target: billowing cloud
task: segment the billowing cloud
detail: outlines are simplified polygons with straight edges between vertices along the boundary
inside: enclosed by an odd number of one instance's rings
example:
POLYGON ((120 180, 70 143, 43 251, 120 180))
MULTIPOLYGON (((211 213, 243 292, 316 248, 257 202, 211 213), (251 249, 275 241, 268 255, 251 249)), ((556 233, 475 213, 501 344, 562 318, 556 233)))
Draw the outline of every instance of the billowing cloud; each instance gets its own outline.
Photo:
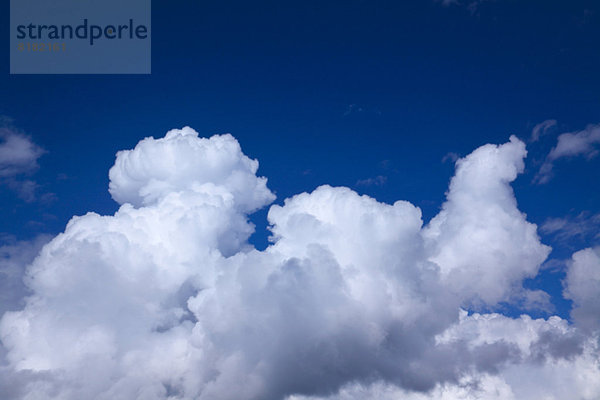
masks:
POLYGON ((535 179, 538 183, 546 183, 552 178, 553 172, 554 164, 558 159, 571 157, 582 156, 588 159, 595 157, 599 153, 600 139, 600 125, 589 125, 582 131, 566 133, 561 134, 558 138, 557 144, 550 152, 547 156, 545 161, 540 168, 535 179))
POLYGON ((536 275, 540 265, 548 255, 550 248, 540 243, 535 224, 527 222, 525 216, 518 209, 510 183, 524 170, 525 144, 512 135, 510 142, 501 146, 487 145, 481 147, 457 163, 456 173, 450 184, 447 200, 441 211, 424 230, 424 234, 431 261, 438 265, 445 284, 466 301, 491 305, 508 299, 512 291, 519 290, 522 279, 536 275))
POLYGON ((528 317, 514 319, 498 314, 467 314, 462 308, 490 308, 518 297, 543 298, 543 293, 531 294, 522 288, 522 280, 535 275, 550 249, 539 241, 535 228, 518 209, 510 184, 522 170, 526 146, 513 136, 507 144, 483 146, 458 162, 442 212, 424 227, 420 209, 405 201, 386 204, 343 187, 322 186, 310 193, 301 193, 268 210, 272 245, 259 252, 246 241, 254 229, 247 214, 274 201, 265 178, 257 177, 258 162, 245 156, 230 134, 201 138, 190 128, 169 131, 163 139, 144 138, 133 150, 119 152, 110 173, 110 193, 122 205, 114 215, 103 216, 93 213, 73 218, 62 233, 46 244, 28 269, 24 280, 31 293, 22 309, 5 313, 0 323, 0 336, 6 355, 2 375, 15 384, 3 391, 14 399, 204 399, 387 398, 401 393, 409 398, 477 398, 478 389, 516 397, 542 386, 542 379, 560 373, 592 377, 592 382, 580 388, 578 380, 568 386, 583 398, 599 395, 597 342, 590 339, 596 330, 584 331, 557 317, 534 320, 528 317), (533 376, 534 389, 516 376, 533 376))
POLYGON ((485 350, 479 349, 480 356, 498 357, 502 349, 509 349, 514 359, 500 365, 498 373, 473 370, 464 374, 458 382, 436 384, 435 388, 425 393, 410 391, 381 380, 368 384, 348 383, 338 393, 328 396, 312 396, 292 395, 286 400, 360 400, 364 399, 391 400, 401 399, 406 400, 560 400, 580 399, 591 400, 598 398, 600 392, 598 341, 582 338, 576 329, 556 316, 545 320, 523 316, 515 320, 498 314, 468 314, 462 311, 459 321, 437 337, 437 342, 458 344, 465 341, 472 351, 483 345, 485 350))
POLYGON ((23 282, 26 268, 40 251, 41 247, 52 238, 47 235, 41 235, 30 241, 18 241, 14 238, 9 236, 0 236, 0 315, 7 311, 20 309, 23 305, 21 303, 24 297, 28 294, 25 286, 23 282))
POLYGON ((109 190, 114 199, 121 204, 128 203, 137 206, 155 204, 170 194, 176 192, 200 192, 209 194, 220 195, 235 203, 235 207, 244 212, 251 212, 271 202, 275 198, 266 186, 266 179, 257 177, 258 162, 243 155, 238 142, 230 135, 216 136, 210 139, 198 138, 196 132, 187 126, 181 130, 172 130, 162 139, 147 138, 139 142, 135 149, 118 152, 115 164, 109 172, 110 180, 109 190))

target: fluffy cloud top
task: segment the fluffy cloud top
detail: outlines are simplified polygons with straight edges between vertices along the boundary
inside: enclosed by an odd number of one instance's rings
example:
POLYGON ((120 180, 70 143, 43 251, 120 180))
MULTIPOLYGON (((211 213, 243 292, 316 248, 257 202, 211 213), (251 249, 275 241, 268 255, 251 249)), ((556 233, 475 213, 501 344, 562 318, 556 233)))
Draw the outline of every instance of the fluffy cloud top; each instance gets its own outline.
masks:
POLYGON ((109 171, 110 183, 109 190, 114 199, 120 204, 129 203, 136 207, 153 204, 174 192, 192 191, 209 195, 213 194, 230 196, 229 200, 234 202, 236 207, 242 211, 249 212, 264 206, 274 200, 274 195, 266 188, 266 179, 255 176, 259 162, 250 159, 243 154, 238 142, 230 135, 214 136, 210 139, 198 138, 198 133, 188 127, 178 130, 171 130, 162 139, 147 138, 139 142, 133 150, 126 150, 118 153, 115 164, 109 171))
MULTIPOLYGON (((564 369, 588 377, 599 371, 594 328, 580 334, 580 329, 555 316, 547 320, 513 319, 497 314, 466 314, 460 307, 476 305, 491 307, 521 291, 521 280, 534 275, 550 250, 537 238, 536 229, 518 209, 510 184, 523 168, 525 145, 514 137, 503 146, 485 145, 459 161, 442 212, 424 227, 419 208, 402 200, 389 205, 347 189, 324 186, 295 196, 268 210, 273 244, 260 252, 246 242, 253 229, 246 216, 274 199, 263 178, 256 176, 258 163, 245 156, 230 134, 201 139, 191 128, 169 131, 163 139, 144 138, 133 150, 119 152, 110 174, 110 193, 122 206, 113 216, 89 213, 71 220, 64 231, 44 247, 28 269, 25 282, 31 293, 22 309, 5 313, 0 323, 0 335, 5 353, 0 393, 14 399, 205 399, 390 398, 401 395, 410 398, 481 398, 477 388, 522 399, 533 399, 547 377, 564 369), (526 385, 513 377, 524 374, 533 377, 526 385)), ((599 397, 598 373, 589 385, 570 384, 571 398, 560 392, 556 399, 599 397)), ((578 278, 569 279, 569 294, 584 309, 595 292, 581 287, 578 278)))
POLYGON ((548 255, 550 248, 540 243, 535 224, 528 223, 525 217, 518 209, 510 184, 524 168, 523 160, 526 155, 525 144, 512 135, 510 142, 500 146, 484 145, 457 163, 456 173, 450 184, 447 200, 441 211, 424 230, 424 234, 431 261, 439 265, 444 283, 464 299, 491 305, 508 299, 514 290, 519 288, 523 278, 535 276, 540 265, 548 255))

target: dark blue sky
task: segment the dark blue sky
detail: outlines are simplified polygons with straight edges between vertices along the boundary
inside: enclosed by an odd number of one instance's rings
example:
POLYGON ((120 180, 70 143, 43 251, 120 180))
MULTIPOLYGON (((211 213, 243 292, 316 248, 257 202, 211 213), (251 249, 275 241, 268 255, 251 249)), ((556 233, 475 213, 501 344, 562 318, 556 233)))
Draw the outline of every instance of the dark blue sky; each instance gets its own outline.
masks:
MULTIPOLYGON (((277 201, 322 184, 344 185, 387 202, 405 198, 423 209, 425 222, 439 211, 454 165, 441 159, 450 151, 463 156, 484 143, 505 143, 511 133, 527 140, 534 125, 551 118, 559 121, 553 133, 530 145, 525 172, 514 184, 520 209, 538 226, 550 217, 574 216, 585 210, 592 214, 600 212, 599 158, 557 161, 553 180, 543 186, 531 182, 559 133, 580 130, 600 121, 600 7, 595 1, 493 1, 467 2, 446 6, 434 0, 394 1, 211 2, 207 1, 152 1, 152 75, 8 75, 8 40, 1 41, 0 84, 0 115, 11 118, 14 124, 48 152, 40 159, 40 169, 32 177, 39 185, 38 198, 53 192, 55 200, 26 203, 7 187, 0 187, 1 232, 26 240, 42 233, 59 233, 71 216, 93 211, 112 214, 118 207, 108 194, 108 172, 117 150, 132 148, 143 136, 162 137, 167 130, 189 125, 204 135, 229 132, 239 140, 245 153, 260 161, 259 173, 269 178, 269 186, 278 196, 277 201), (381 185, 358 184, 381 176, 381 185)), ((594 238, 575 238, 568 243, 541 236, 556 249, 552 256, 565 259, 575 250, 594 244, 594 238)), ((560 293, 560 273, 545 272, 536 284, 560 293)), ((255 217, 258 228, 256 242, 265 244, 264 210, 255 217)), ((8 30, 8 2, 3 2, 0 23, 8 30)))

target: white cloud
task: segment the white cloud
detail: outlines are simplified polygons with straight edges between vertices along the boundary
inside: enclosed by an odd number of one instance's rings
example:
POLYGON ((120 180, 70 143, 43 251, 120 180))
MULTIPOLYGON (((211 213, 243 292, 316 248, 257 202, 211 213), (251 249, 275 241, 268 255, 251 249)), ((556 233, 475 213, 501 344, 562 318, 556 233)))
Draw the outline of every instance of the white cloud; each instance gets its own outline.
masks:
POLYGON ((560 218, 549 218, 541 225, 540 230, 542 233, 554 236, 558 241, 566 241, 570 239, 575 238, 582 240, 596 239, 600 239, 600 213, 596 214, 591 214, 588 212, 582 212, 574 216, 568 216, 560 218))
POLYGON ((0 128, 0 177, 12 177, 21 174, 30 172, 38 168, 37 159, 45 152, 41 148, 31 141, 29 137, 10 129, 6 128, 0 128))
POLYGON ((22 280, 27 266, 31 263, 40 250, 42 246, 52 238, 46 235, 41 235, 30 241, 18 241, 14 238, 9 236, 0 237, 0 316, 6 311, 19 309, 23 306, 22 302, 23 298, 27 293, 25 286, 22 280))
POLYGON ((522 280, 536 275, 540 265, 548 255, 550 248, 540 243, 535 224, 527 222, 525 216, 518 209, 510 184, 524 168, 523 160, 526 154, 525 144, 512 135, 510 142, 500 146, 489 145, 483 146, 457 162, 456 173, 450 184, 447 200, 441 211, 424 230, 427 248, 430 253, 430 260, 439 265, 444 283, 465 300, 492 305, 508 299, 514 290, 519 288, 522 280))
MULTIPOLYGON (((535 274, 550 249, 539 242, 535 228, 517 208, 510 184, 522 169, 526 147, 514 137, 502 146, 486 145, 460 160, 441 213, 424 228, 420 210, 406 201, 384 204, 346 188, 322 186, 310 193, 302 193, 271 207, 268 214, 273 244, 260 252, 246 242, 253 229, 246 215, 274 200, 264 178, 256 177, 258 163, 243 155, 236 140, 228 134, 202 139, 190 128, 170 131, 164 139, 144 138, 133 150, 119 153, 110 174, 110 193, 122 206, 113 216, 91 213, 71 219, 65 230, 44 247, 27 272, 25 281, 32 294, 22 310, 5 313, 0 323, 0 336, 7 355, 2 373, 17 385, 9 396, 26 399, 283 399, 292 395, 325 396, 339 392, 342 398, 376 398, 403 393, 409 398, 460 398, 481 389, 498 399, 542 384, 541 378, 525 384, 509 377, 513 370, 547 377, 543 369, 565 364, 591 376, 590 393, 597 394, 593 372, 599 362, 578 330, 557 317, 546 320, 512 319, 497 314, 465 315, 459 307, 471 304, 492 306, 522 294, 521 280, 535 274)), ((577 381, 568 386, 580 393, 577 381)))
POLYGON ((22 178, 34 172, 39 168, 38 161, 39 157, 44 154, 44 150, 33 142, 31 138, 13 129, 4 127, 0 127, 0 183, 7 185, 10 189, 16 192, 20 198, 28 202, 34 201, 36 197, 35 193, 38 188, 38 184, 30 179, 22 178))
POLYGON ((600 329, 600 248, 588 248, 574 253, 567 272, 565 280, 565 297, 574 301, 574 305, 572 315, 576 322, 588 330, 596 330, 600 329))
POLYGON ((600 144, 600 125, 590 125, 581 131, 561 134, 558 138, 557 145, 550 151, 536 176, 535 181, 542 184, 548 182, 552 177, 553 173, 554 163, 559 159, 569 157, 583 156, 588 159, 595 157, 599 152, 598 148, 600 144))
POLYGON ((243 154, 237 141, 230 135, 215 136, 211 139, 197 138, 198 134, 192 129, 187 127, 180 130, 172 130, 162 139, 147 138, 139 142, 135 149, 118 152, 115 164, 109 172, 110 180, 109 190, 114 199, 121 204, 130 203, 135 206, 155 204, 171 193, 185 191, 211 193, 225 190, 237 208, 245 212, 251 212, 271 202, 275 197, 266 187, 266 179, 255 177, 259 162, 250 159, 243 154))
POLYGON ((584 400, 596 400, 600 395, 598 343, 591 339, 585 339, 580 336, 575 328, 569 326, 565 320, 555 317, 546 320, 540 319, 533 320, 525 315, 515 320, 496 314, 479 315, 475 314, 468 316, 463 312, 459 321, 438 337, 438 341, 458 344, 463 341, 467 341, 469 347, 473 349, 485 344, 489 346, 496 344, 512 347, 521 360, 501 365, 499 374, 489 373, 474 370, 466 374, 458 382, 438 384, 433 390, 427 393, 419 393, 411 392, 392 384, 380 381, 369 384, 351 383, 344 386, 339 393, 329 396, 289 396, 287 400, 430 400, 567 400, 575 399, 584 400))

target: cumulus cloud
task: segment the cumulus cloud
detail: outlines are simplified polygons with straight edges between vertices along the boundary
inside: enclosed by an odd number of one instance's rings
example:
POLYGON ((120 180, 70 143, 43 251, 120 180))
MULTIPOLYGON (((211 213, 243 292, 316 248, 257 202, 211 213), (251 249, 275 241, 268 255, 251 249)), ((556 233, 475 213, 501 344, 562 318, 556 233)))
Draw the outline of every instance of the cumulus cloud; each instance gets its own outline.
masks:
POLYGON ((546 399, 550 400, 595 399, 600 395, 600 381, 598 377, 598 343, 580 336, 577 330, 558 317, 552 317, 546 320, 524 316, 514 319, 497 314, 468 314, 463 311, 458 322, 437 338, 438 342, 459 343, 466 340, 470 348, 475 349, 479 346, 498 344, 498 348, 509 348, 520 360, 507 363, 500 367, 500 373, 492 373, 473 370, 465 374, 458 382, 437 384, 435 388, 427 393, 413 392, 381 380, 367 385, 352 383, 346 385, 336 394, 329 396, 311 396, 291 395, 286 400, 359 400, 366 399, 389 400, 531 400, 546 399))
POLYGON ((588 330, 596 330, 600 329, 600 247, 589 248, 576 252, 572 257, 565 281, 565 297, 572 300, 574 304, 572 315, 576 322, 588 330))
POLYGON ((216 136, 210 139, 198 138, 198 134, 192 129, 187 127, 180 130, 172 130, 162 139, 147 138, 139 142, 134 149, 119 152, 114 165, 109 172, 110 181, 109 190, 114 199, 121 204, 129 203, 135 206, 155 204, 173 192, 200 192, 225 197, 243 212, 251 212, 271 202, 275 196, 266 188, 266 179, 255 176, 259 163, 244 156, 238 142, 230 135, 216 136))
MULTIPOLYGON (((114 215, 89 214, 73 218, 62 233, 46 244, 28 269, 24 280, 30 293, 22 309, 5 313, 0 323, 0 337, 6 353, 0 386, 11 380, 10 397, 26 399, 207 399, 388 398, 401 394, 411 398, 477 398, 477 390, 517 396, 530 387, 515 377, 529 374, 542 391, 542 380, 557 372, 593 378, 584 388, 592 397, 600 394, 597 351, 592 340, 558 317, 534 320, 528 317, 513 319, 497 314, 467 314, 461 307, 493 307, 522 293, 521 280, 534 275, 550 250, 537 238, 536 229, 518 209, 510 184, 522 170, 526 146, 513 136, 507 144, 483 146, 459 161, 442 212, 424 227, 420 209, 405 201, 386 204, 343 187, 322 186, 310 193, 301 193, 269 208, 271 243, 263 252, 255 249, 246 241, 254 230, 247 215, 275 200, 264 179, 256 175, 259 163, 243 154, 237 141, 230 134, 201 138, 190 128, 169 131, 163 139, 144 138, 133 150, 119 152, 110 173, 110 193, 121 206, 114 215)), ((576 381, 568 387, 582 393, 576 381)))
POLYGON ((19 241, 12 237, 8 236, 0 237, 0 315, 7 311, 19 309, 23 306, 22 301, 27 292, 26 288, 23 282, 26 267, 31 263, 40 250, 42 246, 48 242, 51 238, 47 235, 41 235, 29 241, 19 241))
POLYGON ((475 304, 494 305, 509 298, 514 290, 519 290, 522 279, 536 275, 540 265, 549 254, 550 248, 540 243, 535 225, 526 221, 525 215, 519 211, 510 183, 524 170, 525 144, 512 135, 509 142, 501 146, 489 145, 482 146, 466 157, 458 161, 455 175, 452 179, 446 201, 441 211, 424 230, 424 235, 431 260, 440 267, 441 276, 445 284, 466 301, 475 304))
POLYGON ((600 144, 600 125, 589 125, 584 130, 580 131, 560 134, 556 146, 552 148, 546 159, 540 168, 535 178, 535 181, 542 184, 547 182, 552 178, 554 165, 556 161, 562 158, 567 158, 579 156, 583 156, 588 159, 595 157, 599 152, 598 147, 600 144))

